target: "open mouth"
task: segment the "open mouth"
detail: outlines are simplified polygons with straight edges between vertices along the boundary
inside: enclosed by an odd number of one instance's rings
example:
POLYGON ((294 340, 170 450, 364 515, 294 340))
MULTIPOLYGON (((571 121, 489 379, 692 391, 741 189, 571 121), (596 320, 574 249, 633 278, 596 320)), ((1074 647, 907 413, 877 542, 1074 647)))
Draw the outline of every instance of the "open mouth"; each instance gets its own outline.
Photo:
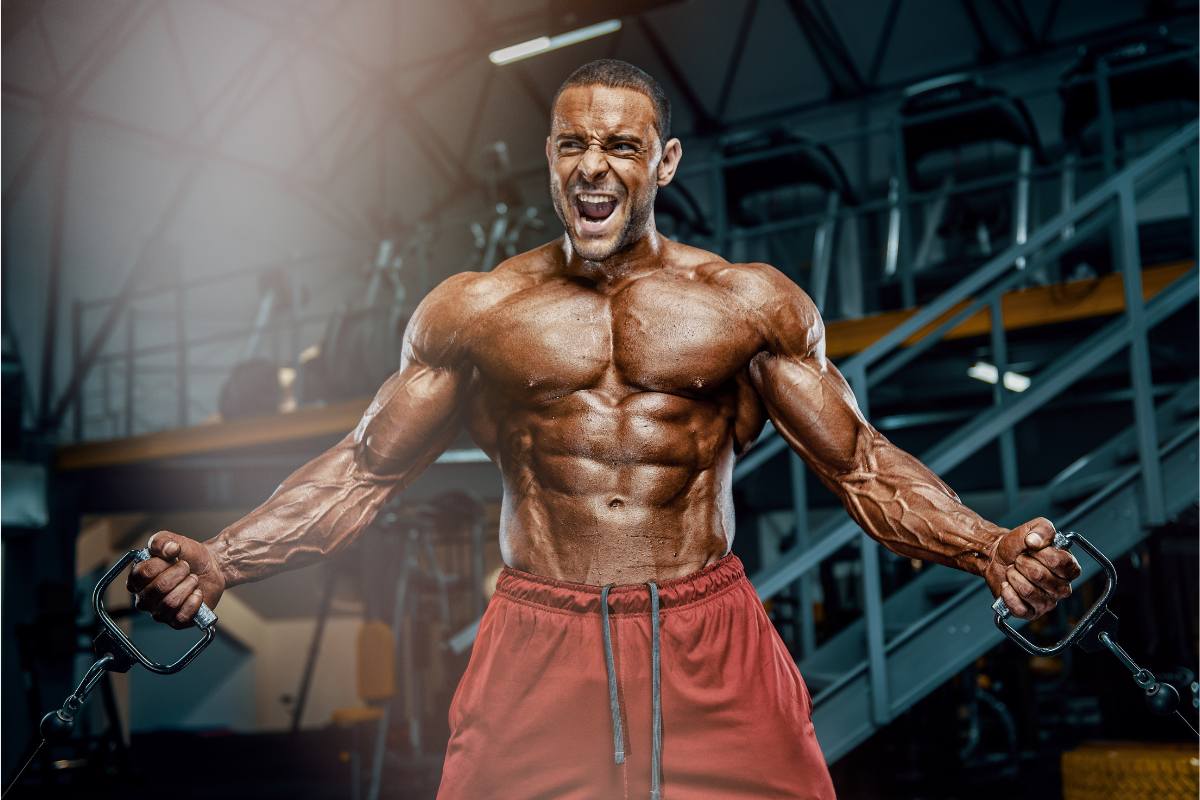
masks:
POLYGON ((579 217, 581 230, 586 233, 602 233, 620 203, 616 195, 605 193, 582 192, 576 195, 574 201, 576 210, 579 217))

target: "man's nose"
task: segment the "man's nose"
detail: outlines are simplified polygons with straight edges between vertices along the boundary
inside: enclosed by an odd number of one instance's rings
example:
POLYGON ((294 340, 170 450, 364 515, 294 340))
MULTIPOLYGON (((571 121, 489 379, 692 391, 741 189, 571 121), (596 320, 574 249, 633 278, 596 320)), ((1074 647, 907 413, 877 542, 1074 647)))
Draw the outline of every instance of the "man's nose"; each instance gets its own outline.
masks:
POLYGON ((587 148, 580 162, 579 168, 584 178, 590 183, 604 177, 608 170, 608 164, 606 156, 598 145, 592 145, 587 148))

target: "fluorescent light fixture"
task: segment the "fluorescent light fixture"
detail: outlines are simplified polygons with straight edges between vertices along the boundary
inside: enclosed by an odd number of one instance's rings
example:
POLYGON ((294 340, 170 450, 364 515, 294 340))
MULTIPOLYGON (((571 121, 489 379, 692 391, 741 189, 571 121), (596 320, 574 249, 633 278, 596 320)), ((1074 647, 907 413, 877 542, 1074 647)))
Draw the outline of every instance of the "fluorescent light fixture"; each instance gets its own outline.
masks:
MULTIPOLYGON (((997 367, 991 363, 979 361, 970 367, 966 373, 971 377, 990 384, 996 384, 999 377, 997 367)), ((1028 389, 1031 384, 1031 379, 1027 376, 1006 370, 1003 377, 1003 384, 1006 389, 1015 392, 1023 392, 1028 389)))
POLYGON ((501 65, 510 63, 618 31, 621 27, 621 20, 612 19, 551 37, 543 36, 496 50, 489 54, 489 59, 493 64, 501 65))
POLYGON ((1005 388, 1014 392, 1023 392, 1028 389, 1031 384, 1031 379, 1027 376, 1015 372, 1007 371, 1004 375, 1003 380, 1005 388))

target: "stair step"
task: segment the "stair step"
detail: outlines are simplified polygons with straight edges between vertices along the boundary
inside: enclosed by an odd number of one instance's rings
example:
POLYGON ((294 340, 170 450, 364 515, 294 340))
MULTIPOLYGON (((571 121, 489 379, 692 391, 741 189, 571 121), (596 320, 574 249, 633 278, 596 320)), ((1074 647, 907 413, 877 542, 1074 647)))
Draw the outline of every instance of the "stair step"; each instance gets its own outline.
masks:
POLYGON ((1126 471, 1125 467, 1102 470, 1094 474, 1087 474, 1066 481, 1054 487, 1051 491, 1051 499, 1053 503, 1061 505, 1094 493, 1103 488, 1114 480, 1122 473, 1126 471))
POLYGON ((801 670, 801 674, 809 690, 810 694, 815 694, 827 687, 831 685, 841 677, 840 674, 810 670, 801 670))
POLYGON ((940 575, 935 579, 929 580, 924 589, 925 596, 932 600, 940 600, 959 591, 967 584, 977 580, 974 576, 964 573, 951 572, 947 571, 944 576, 940 575))

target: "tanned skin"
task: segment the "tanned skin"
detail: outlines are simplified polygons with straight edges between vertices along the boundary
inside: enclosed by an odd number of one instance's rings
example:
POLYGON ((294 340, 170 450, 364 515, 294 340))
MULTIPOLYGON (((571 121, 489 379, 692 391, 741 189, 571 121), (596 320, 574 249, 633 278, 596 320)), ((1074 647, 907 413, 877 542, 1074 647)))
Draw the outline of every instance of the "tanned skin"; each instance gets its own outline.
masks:
POLYGON ((160 531, 149 544, 154 557, 134 568, 128 583, 140 606, 173 627, 187 627, 202 600, 215 607, 225 588, 312 563, 353 541, 390 497, 413 481, 464 428, 501 469, 504 488, 499 536, 505 564, 540 576, 598 585, 661 581, 691 574, 728 554, 734 537, 732 473, 735 458, 751 446, 768 418, 867 533, 894 552, 976 573, 1021 618, 1039 617, 1068 595, 1080 566, 1069 553, 1052 548, 1053 525, 1040 517, 1009 531, 978 516, 921 462, 896 447, 864 419, 845 380, 825 355, 824 326, 807 293, 769 264, 731 264, 711 253, 670 241, 656 232, 652 208, 656 189, 669 184, 683 155, 679 140, 660 141, 652 101, 635 90, 587 86, 566 88, 556 103, 546 147, 551 193, 567 234, 561 239, 511 259, 490 272, 453 275, 424 298, 406 329, 401 369, 382 386, 353 433, 291 475, 265 503, 206 542, 160 531), (587 219, 608 209, 617 204, 603 222, 587 219))

